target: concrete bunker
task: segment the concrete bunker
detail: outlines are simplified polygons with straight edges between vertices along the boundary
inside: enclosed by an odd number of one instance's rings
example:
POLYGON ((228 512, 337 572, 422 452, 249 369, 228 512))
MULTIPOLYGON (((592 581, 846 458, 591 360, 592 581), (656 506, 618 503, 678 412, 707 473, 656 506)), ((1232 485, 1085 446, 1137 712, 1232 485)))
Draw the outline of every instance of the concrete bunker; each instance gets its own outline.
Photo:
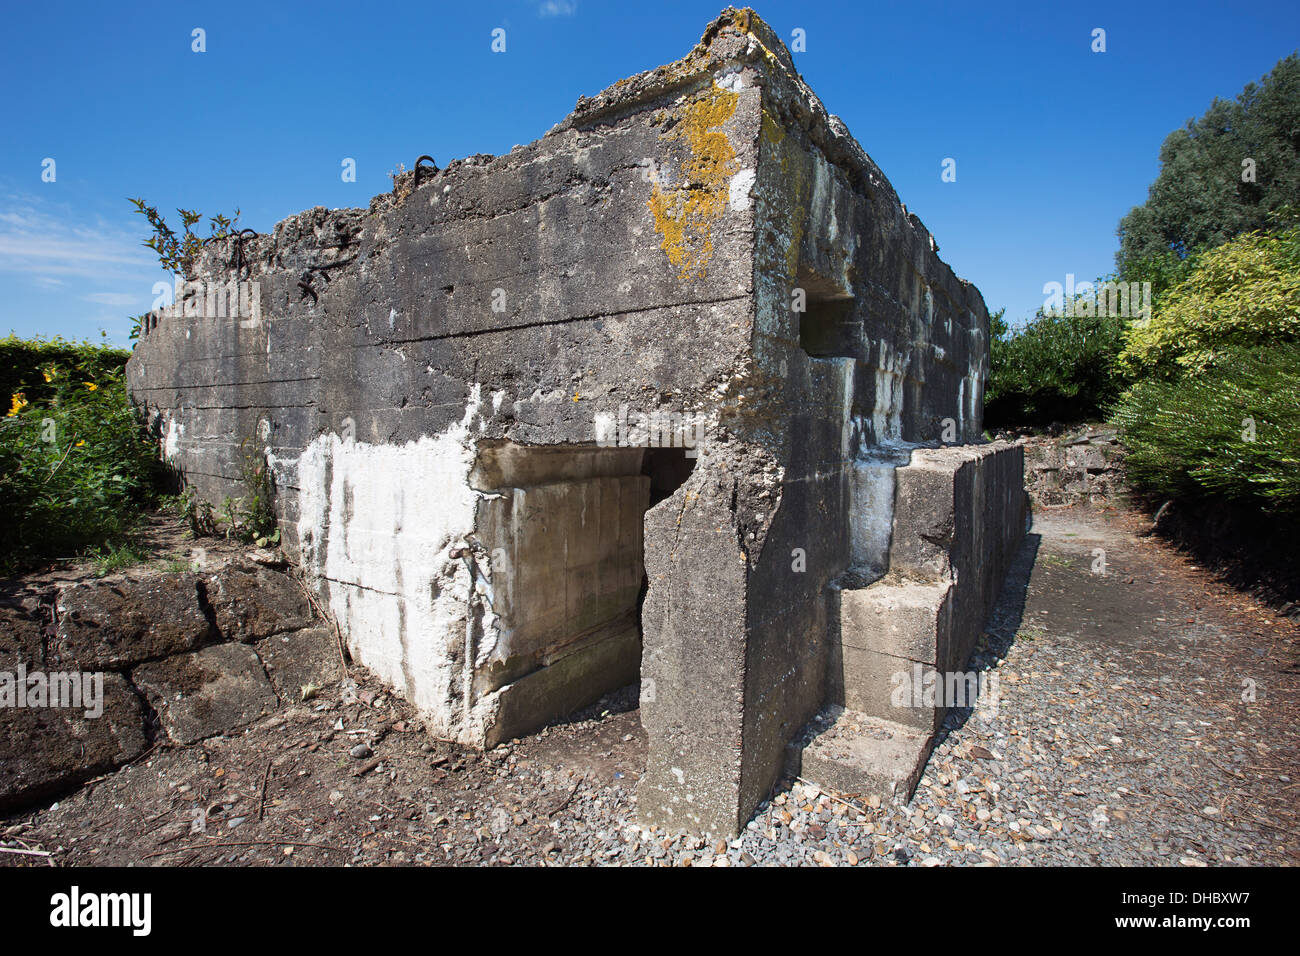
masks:
POLYGON ((401 176, 365 209, 312 209, 278 223, 272 233, 212 241, 196 260, 194 280, 222 284, 238 273, 259 290, 257 314, 236 320, 171 312, 151 318, 126 371, 134 399, 164 434, 163 453, 196 493, 216 503, 240 493, 240 450, 254 436, 275 478, 283 545, 338 620, 353 656, 417 705, 433 732, 478 747, 530 731, 639 676, 649 757, 636 796, 644 819, 722 833, 741 827, 787 765, 828 786, 908 796, 924 763, 942 707, 900 712, 888 700, 898 670, 960 668, 970 651, 1024 527, 1020 449, 983 442, 981 424, 989 315, 977 288, 952 274, 922 222, 904 209, 881 171, 800 78, 782 41, 750 11, 726 9, 685 57, 579 101, 573 113, 543 138, 498 157, 475 156, 401 176))

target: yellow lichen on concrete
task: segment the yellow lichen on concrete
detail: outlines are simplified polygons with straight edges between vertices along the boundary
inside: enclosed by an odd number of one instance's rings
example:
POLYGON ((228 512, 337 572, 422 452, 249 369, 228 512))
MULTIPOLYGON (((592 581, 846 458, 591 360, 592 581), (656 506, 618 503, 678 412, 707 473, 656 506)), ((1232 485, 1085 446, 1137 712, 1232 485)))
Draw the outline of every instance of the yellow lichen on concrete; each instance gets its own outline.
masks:
POLYGON ((704 278, 713 253, 712 224, 726 210, 730 178, 739 171, 735 150, 720 127, 734 115, 739 96, 712 83, 711 88, 685 107, 680 121, 660 138, 685 142, 689 156, 679 165, 680 185, 667 188, 657 181, 647 204, 653 214, 656 230, 662 237, 661 245, 671 264, 679 268, 679 278, 704 278))

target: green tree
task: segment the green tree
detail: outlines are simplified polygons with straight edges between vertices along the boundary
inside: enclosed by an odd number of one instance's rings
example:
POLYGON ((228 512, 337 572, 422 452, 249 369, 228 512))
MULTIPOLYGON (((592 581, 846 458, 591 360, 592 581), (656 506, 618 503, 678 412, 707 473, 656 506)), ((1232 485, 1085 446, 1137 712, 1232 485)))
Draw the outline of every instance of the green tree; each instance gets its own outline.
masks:
POLYGON ((1197 251, 1216 246, 1243 232, 1268 227, 1271 214, 1288 205, 1300 206, 1300 58, 1294 53, 1281 60, 1258 84, 1249 83, 1234 102, 1216 98, 1204 115, 1169 135, 1160 149, 1160 173, 1150 188, 1146 203, 1131 210, 1119 225, 1120 248, 1116 258, 1118 274, 1127 281, 1141 280, 1144 270, 1158 293, 1169 270, 1178 271, 1177 261, 1197 251))
POLYGON ((1071 314, 1054 314, 1041 310, 1020 329, 1011 330, 1001 312, 990 318, 991 350, 989 383, 985 401, 985 423, 991 427, 1097 420, 1117 398, 1123 386, 1115 363, 1122 345, 1125 320, 1118 317, 1071 314))

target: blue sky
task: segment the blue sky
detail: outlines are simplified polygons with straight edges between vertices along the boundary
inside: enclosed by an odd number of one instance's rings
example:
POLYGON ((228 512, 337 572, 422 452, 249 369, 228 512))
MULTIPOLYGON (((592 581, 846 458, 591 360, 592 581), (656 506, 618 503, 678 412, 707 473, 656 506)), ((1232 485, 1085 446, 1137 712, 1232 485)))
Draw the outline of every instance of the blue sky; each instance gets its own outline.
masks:
MULTIPOLYGON (((127 340, 128 316, 148 310, 161 270, 140 242, 149 233, 125 197, 142 196, 165 212, 184 205, 208 213, 242 208, 241 224, 265 232, 281 218, 312 206, 361 206, 391 185, 386 173, 426 152, 440 163, 476 152, 501 153, 545 134, 584 95, 685 54, 724 4, 721 0, 643 4, 592 0, 483 0, 479 2, 147 3, 60 2, 8 4, 0 45, 0 333, 127 340), (491 31, 506 29, 506 53, 491 52, 491 31), (344 157, 357 160, 356 183, 339 177, 344 157), (191 51, 194 28, 206 30, 206 53, 191 51), (55 159, 55 182, 41 181, 46 158, 55 159)), ((832 113, 837 113, 940 242, 942 257, 1015 321, 1027 317, 1043 301, 1043 283, 1102 275, 1112 268, 1118 218, 1146 197, 1164 135, 1205 109, 1216 95, 1230 98, 1300 45, 1300 5, 1292 2, 1061 3, 781 2, 755 7, 788 43, 795 28, 805 31, 807 50, 795 55, 796 65, 832 113), (1092 30, 1106 30, 1106 53, 1091 52, 1092 30), (941 182, 943 159, 956 159, 956 182, 941 182)))

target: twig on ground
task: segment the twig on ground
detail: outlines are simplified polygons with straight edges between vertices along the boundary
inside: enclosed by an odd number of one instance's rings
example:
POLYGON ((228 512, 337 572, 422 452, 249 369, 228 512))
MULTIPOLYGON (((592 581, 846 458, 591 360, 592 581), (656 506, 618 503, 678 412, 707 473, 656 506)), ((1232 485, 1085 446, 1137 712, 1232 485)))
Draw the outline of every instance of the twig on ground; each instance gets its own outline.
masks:
POLYGON ((564 809, 570 803, 580 787, 583 781, 579 780, 565 798, 554 808, 547 813, 548 817, 553 817, 564 809))
POLYGON ((808 786, 815 787, 822 794, 842 804, 859 813, 865 812, 864 808, 856 805, 849 801, 829 792, 824 788, 819 785, 796 775, 796 780, 808 786))
MULTIPOLYGON (((159 741, 136 757, 126 763, 122 766, 131 766, 142 761, 160 748, 164 746, 165 742, 159 741)), ((103 779, 113 774, 106 774, 97 779, 103 779)))
POLYGON ((52 856, 52 852, 16 848, 0 847, 0 853, 44 857, 48 858, 52 856))
POLYGON ((1273 824, 1256 817, 1252 816, 1247 819, 1273 830, 1295 836, 1300 836, 1300 832, 1273 824))
POLYGON ((272 762, 268 760, 265 770, 260 793, 258 812, 258 818, 260 822, 264 818, 265 804, 266 799, 267 789, 272 762))
POLYGON ((1223 766, 1217 761, 1207 755, 1207 759, 1215 766, 1222 771, 1231 775, 1239 779, 1245 779, 1243 775, 1223 766))

